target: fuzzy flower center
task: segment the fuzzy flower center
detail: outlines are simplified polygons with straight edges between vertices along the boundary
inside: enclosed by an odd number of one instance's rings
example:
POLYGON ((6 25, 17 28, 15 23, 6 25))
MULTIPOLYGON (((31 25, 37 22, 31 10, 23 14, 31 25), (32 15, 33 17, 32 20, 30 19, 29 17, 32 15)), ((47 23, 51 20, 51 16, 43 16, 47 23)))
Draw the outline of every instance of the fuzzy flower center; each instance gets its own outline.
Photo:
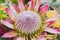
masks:
POLYGON ((21 12, 17 15, 16 20, 16 28, 20 31, 24 32, 25 33, 30 33, 35 31, 39 28, 41 23, 41 19, 40 15, 35 12, 31 11, 23 11, 25 12, 21 12))

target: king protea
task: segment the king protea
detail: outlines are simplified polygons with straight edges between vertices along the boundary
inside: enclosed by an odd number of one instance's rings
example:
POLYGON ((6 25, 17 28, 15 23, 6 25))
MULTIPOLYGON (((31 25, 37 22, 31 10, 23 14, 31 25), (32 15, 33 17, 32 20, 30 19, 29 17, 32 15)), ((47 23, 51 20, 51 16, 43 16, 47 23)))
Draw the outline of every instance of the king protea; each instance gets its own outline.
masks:
MULTIPOLYGON (((10 3, 10 8, 5 8, 5 11, 8 15, 9 16, 9 21, 8 20, 1 20, 1 23, 4 24, 6 26, 14 30, 12 30, 4 34, 2 37, 5 37, 5 38, 15 37, 15 39, 14 40, 47 40, 47 35, 49 35, 47 34, 48 31, 49 33, 53 33, 53 34, 60 34, 59 28, 56 29, 55 27, 49 27, 54 25, 52 25, 56 19, 60 17, 60 15, 55 15, 55 16, 53 16, 53 18, 50 18, 49 16, 46 16, 46 13, 48 12, 49 5, 47 4, 43 6, 40 6, 41 3, 40 0, 37 0, 36 4, 35 3, 34 0, 31 0, 28 5, 26 3, 25 5, 23 4, 22 0, 18 0, 18 6, 14 4, 10 3), (42 34, 42 33, 44 33, 42 34), (50 19, 49 19, 50 18, 50 19)), ((53 12, 52 15, 54 15, 53 12)), ((50 40, 52 39, 53 40, 52 38, 50 40)))

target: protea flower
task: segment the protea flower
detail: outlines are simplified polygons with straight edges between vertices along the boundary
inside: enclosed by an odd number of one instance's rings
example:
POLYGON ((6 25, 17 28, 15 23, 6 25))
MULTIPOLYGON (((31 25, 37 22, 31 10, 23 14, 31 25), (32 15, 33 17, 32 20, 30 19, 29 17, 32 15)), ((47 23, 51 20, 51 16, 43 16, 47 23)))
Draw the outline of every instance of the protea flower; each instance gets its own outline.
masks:
MULTIPOLYGON (((10 16, 9 17, 10 22, 6 20, 1 20, 1 23, 10 28, 14 30, 12 30, 4 34, 5 35, 1 36, 6 38, 15 37, 15 39, 13 40, 47 40, 47 34, 48 36, 47 32, 55 34, 60 34, 59 28, 57 29, 53 27, 50 26, 54 26, 52 25, 56 19, 60 17, 60 15, 54 16, 53 18, 47 17, 49 16, 48 14, 46 18, 46 12, 47 14, 51 12, 48 11, 49 5, 47 4, 45 5, 40 7, 40 2, 41 4, 40 0, 37 0, 36 4, 35 6, 34 0, 31 0, 28 7, 27 3, 25 6, 22 1, 23 0, 18 0, 18 2, 19 6, 18 6, 14 4, 10 3, 10 8, 5 8, 6 13, 10 16), (11 23, 11 21, 12 21, 12 22, 11 23)), ((50 40, 53 40, 51 37, 50 40)), ((53 13, 52 12, 52 14, 53 14, 53 13)))

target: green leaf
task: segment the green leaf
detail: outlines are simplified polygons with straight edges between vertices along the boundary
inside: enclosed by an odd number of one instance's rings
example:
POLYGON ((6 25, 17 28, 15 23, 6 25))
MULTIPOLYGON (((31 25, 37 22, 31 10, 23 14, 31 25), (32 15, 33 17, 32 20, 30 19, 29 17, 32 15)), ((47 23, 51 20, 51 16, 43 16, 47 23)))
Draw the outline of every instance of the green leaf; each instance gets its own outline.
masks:
POLYGON ((2 40, 2 37, 0 37, 0 40, 2 40))
POLYGON ((4 10, 0 10, 0 20, 3 18, 1 18, 3 11, 4 10))
POLYGON ((8 18, 8 15, 3 11, 5 10, 0 10, 0 20, 3 19, 4 20, 8 18))
POLYGON ((18 1, 16 0, 10 0, 13 2, 11 3, 18 4, 18 1))
POLYGON ((6 1, 4 0, 0 0, 0 3, 4 3, 6 1))
POLYGON ((3 39, 0 35, 0 40, 6 40, 4 37, 3 39))
POLYGON ((57 40, 60 40, 60 35, 57 35, 57 40))

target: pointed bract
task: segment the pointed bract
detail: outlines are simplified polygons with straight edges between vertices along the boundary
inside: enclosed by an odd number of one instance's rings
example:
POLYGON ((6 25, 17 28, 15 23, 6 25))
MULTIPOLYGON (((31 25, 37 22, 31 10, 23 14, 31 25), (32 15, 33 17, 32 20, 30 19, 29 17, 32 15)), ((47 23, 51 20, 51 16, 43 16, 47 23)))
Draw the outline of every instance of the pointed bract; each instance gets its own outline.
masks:
POLYGON ((15 8, 11 2, 10 4, 10 9, 15 16, 17 15, 17 13, 15 9, 15 8))
POLYGON ((39 9, 40 13, 43 13, 44 16, 48 10, 49 6, 47 3, 45 6, 41 6, 39 9))
POLYGON ((35 10, 39 10, 38 9, 40 5, 40 0, 37 0, 35 8, 35 10))
POLYGON ((2 37, 7 38, 14 37, 18 36, 16 35, 18 34, 13 31, 5 33, 2 37))
POLYGON ((12 24, 7 21, 1 20, 1 23, 9 28, 10 28, 14 29, 12 24))
POLYGON ((20 10, 16 4, 13 4, 14 7, 18 14, 20 11, 20 10))
POLYGON ((25 10, 28 10, 28 5, 26 3, 25 8, 25 10))
POLYGON ((39 7, 39 12, 43 14, 45 13, 44 10, 45 10, 44 6, 40 6, 42 7, 39 7))
POLYGON ((24 5, 22 1, 23 0, 18 0, 18 4, 21 11, 22 10, 24 9, 24 5))
POLYGON ((12 20, 14 20, 15 16, 14 15, 10 10, 9 8, 5 8, 6 13, 9 15, 12 20))
POLYGON ((51 33, 56 34, 60 34, 60 32, 55 29, 51 28, 46 28, 45 31, 51 33))
POLYGON ((9 18, 5 20, 12 24, 14 24, 14 21, 9 18))
POLYGON ((48 11, 49 7, 49 5, 47 3, 45 6, 45 13, 48 11))
POLYGON ((32 10, 34 10, 35 6, 34 0, 30 0, 32 1, 29 3, 29 8, 32 10))

